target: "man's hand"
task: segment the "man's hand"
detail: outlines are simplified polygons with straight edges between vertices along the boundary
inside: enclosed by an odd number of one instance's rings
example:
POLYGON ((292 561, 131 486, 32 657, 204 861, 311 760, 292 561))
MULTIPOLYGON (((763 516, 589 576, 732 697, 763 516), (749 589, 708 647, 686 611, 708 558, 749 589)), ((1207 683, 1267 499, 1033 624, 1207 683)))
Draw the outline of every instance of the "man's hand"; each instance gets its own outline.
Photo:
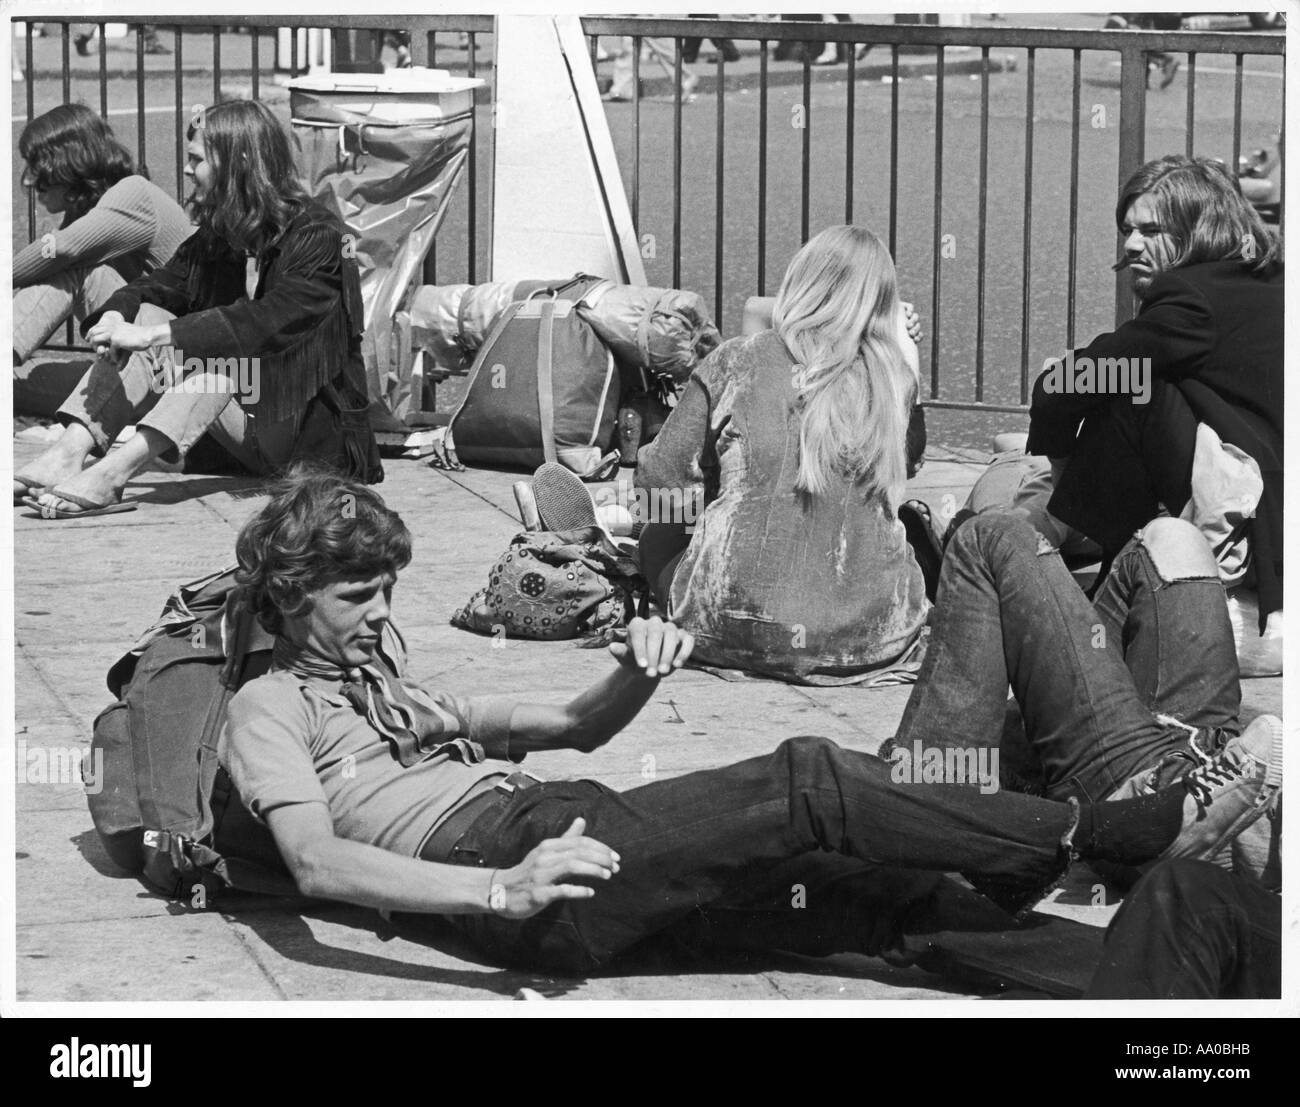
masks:
POLYGON ((158 328, 142 326, 126 322, 120 313, 110 312, 104 315, 86 335, 98 356, 112 356, 122 352, 144 350, 158 344, 161 338, 158 328))
POLYGON ((683 666, 693 650, 693 636, 656 615, 650 619, 634 618, 623 633, 624 639, 608 646, 619 666, 563 706, 519 702, 514 706, 510 724, 509 747, 514 756, 536 751, 567 749, 588 753, 602 746, 631 722, 657 690, 660 678, 683 666))
POLYGON ((567 878, 582 876, 606 881, 619 871, 619 855, 601 842, 583 836, 586 820, 577 817, 561 837, 542 841, 515 867, 498 871, 489 892, 489 904, 493 913, 513 919, 527 919, 558 900, 590 898, 595 895, 595 888, 563 882, 567 878))
POLYGON ((920 318, 912 303, 902 302, 901 306, 904 314, 904 324, 907 333, 914 343, 919 344, 923 334, 920 318))
POLYGON ((433 454, 429 463, 431 467, 445 470, 464 471, 464 466, 459 460, 455 450, 453 438, 449 427, 439 427, 434 430, 432 442, 433 454))
POLYGON ((562 837, 543 841, 516 866, 490 874, 491 884, 484 886, 489 874, 477 867, 429 862, 336 836, 328 807, 322 801, 280 805, 267 813, 267 824, 301 894, 316 898, 337 900, 385 910, 445 914, 480 914, 490 912, 522 920, 560 899, 588 898, 595 893, 591 887, 563 883, 566 879, 609 880, 619 867, 619 856, 602 843, 582 836, 586 821, 577 818, 562 837))
POLYGON ((665 621, 656 615, 648 619, 634 618, 626 629, 626 641, 612 643, 609 647, 610 652, 621 665, 629 669, 641 671, 647 678, 658 679, 683 666, 691 654, 694 644, 693 636, 670 621, 665 621))

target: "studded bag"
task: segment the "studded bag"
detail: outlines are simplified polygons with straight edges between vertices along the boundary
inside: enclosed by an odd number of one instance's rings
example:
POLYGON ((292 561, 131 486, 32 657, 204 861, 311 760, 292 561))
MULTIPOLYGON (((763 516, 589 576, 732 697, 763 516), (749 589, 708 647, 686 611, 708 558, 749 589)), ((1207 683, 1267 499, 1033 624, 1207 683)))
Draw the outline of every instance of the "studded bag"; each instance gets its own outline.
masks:
POLYGON ((524 532, 517 535, 489 572, 489 582, 450 618, 452 625, 500 638, 567 639, 582 637, 607 638, 612 631, 625 625, 636 612, 636 598, 646 590, 634 559, 614 545, 599 527, 591 527, 561 532, 524 532))

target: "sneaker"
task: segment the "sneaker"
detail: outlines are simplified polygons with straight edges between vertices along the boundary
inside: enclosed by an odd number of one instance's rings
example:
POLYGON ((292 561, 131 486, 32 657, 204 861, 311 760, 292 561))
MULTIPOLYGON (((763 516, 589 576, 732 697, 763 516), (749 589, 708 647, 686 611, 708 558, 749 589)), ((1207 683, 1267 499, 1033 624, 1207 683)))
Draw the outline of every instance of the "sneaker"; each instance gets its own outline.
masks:
POLYGON ((1181 779, 1186 791, 1183 826, 1174 842, 1161 854, 1157 861, 1179 858, 1214 860, 1244 831, 1279 803, 1282 784, 1282 721, 1275 716, 1263 715, 1253 720, 1241 735, 1231 738, 1219 753, 1212 756, 1204 754, 1193 740, 1189 745, 1204 761, 1181 779))
POLYGON ((1160 60, 1161 79, 1159 88, 1163 89, 1167 88, 1173 81, 1180 67, 1180 60, 1171 56, 1166 56, 1160 60))
POLYGON ((546 462, 536 470, 532 483, 532 492, 542 526, 549 531, 565 531, 598 526, 595 505, 587 488, 575 474, 558 462, 546 462))

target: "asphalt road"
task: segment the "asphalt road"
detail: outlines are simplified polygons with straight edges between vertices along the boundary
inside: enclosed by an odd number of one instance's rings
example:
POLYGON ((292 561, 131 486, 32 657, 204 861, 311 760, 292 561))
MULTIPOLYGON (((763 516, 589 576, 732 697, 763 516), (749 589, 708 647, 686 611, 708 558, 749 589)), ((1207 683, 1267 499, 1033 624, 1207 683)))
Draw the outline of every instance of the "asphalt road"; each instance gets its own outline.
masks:
MULTIPOLYGON (((985 403, 1018 403, 1023 368, 1031 380, 1045 359, 1064 350, 1070 331, 1068 288, 1072 58, 1069 51, 1039 50, 1036 62, 1028 312, 1023 311, 1027 71, 1024 51, 1015 51, 1017 70, 988 77, 987 195, 981 267, 979 198, 982 83, 978 76, 947 75, 944 92, 940 241, 946 243, 941 271, 937 345, 932 289, 935 200, 936 81, 925 79, 899 82, 896 259, 901 290, 921 311, 928 332, 921 351, 923 376, 936 365, 940 400, 975 400, 980 361, 985 403), (985 305, 983 334, 979 327, 980 288, 985 305), (1030 356, 1021 358, 1025 332, 1030 356)), ((680 282, 713 302, 717 280, 715 227, 722 226, 720 323, 725 335, 738 331, 744 298, 759 291, 774 292, 786 263, 799 244, 805 198, 801 181, 803 130, 796 123, 803 89, 790 84, 769 90, 764 289, 759 274, 759 92, 753 88, 703 95, 682 106, 680 282), (725 123, 720 162, 716 136, 719 106, 725 123)), ((1084 53, 1080 99, 1075 338, 1084 343, 1113 320, 1115 240, 1112 211, 1117 185, 1119 70, 1113 54, 1084 53)), ((646 270, 652 285, 673 281, 673 104, 670 96, 650 96, 641 99, 638 228, 647 246, 646 270)), ((852 218, 889 239, 891 86, 885 82, 857 82, 852 127, 852 218)), ((846 220, 846 149, 849 141, 846 84, 815 83, 807 125, 811 152, 807 201, 810 231, 846 220)), ((1233 151, 1233 59, 1202 54, 1197 61, 1194 153, 1229 160, 1233 151)), ((1242 102, 1242 150, 1271 144, 1282 118, 1282 58, 1247 57, 1242 102)), ((178 122, 174 79, 149 79, 145 86, 145 150, 152 177, 164 188, 175 188, 178 122)), ((1147 156, 1185 150, 1187 85, 1182 73, 1168 89, 1147 94, 1147 156)), ((992 431, 1023 425, 1018 416, 959 414, 931 412, 931 437, 949 444, 985 446, 992 431)), ((438 280, 467 280, 467 192, 463 185, 437 241, 438 280)), ((486 272, 488 190, 491 160, 489 114, 479 109, 477 279, 486 272)), ((135 83, 109 82, 109 114, 116 132, 133 150, 137 140, 135 83)), ((610 104, 606 112, 626 184, 630 189, 635 161, 631 104, 610 104)), ((185 107, 212 101, 212 77, 185 77, 181 92, 185 107)), ((15 166, 14 246, 26 242, 25 198, 16 190, 21 164, 15 166)), ((37 112, 61 100, 57 80, 37 86, 37 112)), ((77 79, 72 97, 98 104, 98 83, 77 79)))

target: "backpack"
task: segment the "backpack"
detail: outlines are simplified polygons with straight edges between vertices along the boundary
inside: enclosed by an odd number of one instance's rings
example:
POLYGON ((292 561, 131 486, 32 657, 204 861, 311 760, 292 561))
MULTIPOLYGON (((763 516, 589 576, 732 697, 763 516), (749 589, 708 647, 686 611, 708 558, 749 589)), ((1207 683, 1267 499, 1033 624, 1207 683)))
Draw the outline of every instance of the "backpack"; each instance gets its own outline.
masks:
POLYGON ((238 601, 232 568, 182 586, 168 601, 158 622, 108 671, 108 688, 118 700, 98 715, 93 724, 92 756, 102 756, 101 791, 87 796, 92 820, 110 859, 173 898, 211 897, 225 887, 276 894, 297 894, 270 831, 250 815, 217 760, 217 739, 231 698, 241 685, 269 670, 273 640, 238 601))
POLYGON ((637 595, 646 592, 634 559, 616 548, 597 526, 562 532, 523 532, 517 535, 490 571, 488 585, 477 592, 450 620, 454 626, 493 636, 552 640, 585 637, 609 638, 610 632, 625 625, 636 612, 637 595))
POLYGON ((496 321, 474 360, 464 398, 448 424, 459 458, 467 462, 520 465, 534 469, 545 461, 558 461, 583 476, 598 471, 611 448, 621 393, 619 372, 612 353, 579 311, 576 300, 601 280, 580 275, 562 284, 542 287, 511 303, 496 321))

